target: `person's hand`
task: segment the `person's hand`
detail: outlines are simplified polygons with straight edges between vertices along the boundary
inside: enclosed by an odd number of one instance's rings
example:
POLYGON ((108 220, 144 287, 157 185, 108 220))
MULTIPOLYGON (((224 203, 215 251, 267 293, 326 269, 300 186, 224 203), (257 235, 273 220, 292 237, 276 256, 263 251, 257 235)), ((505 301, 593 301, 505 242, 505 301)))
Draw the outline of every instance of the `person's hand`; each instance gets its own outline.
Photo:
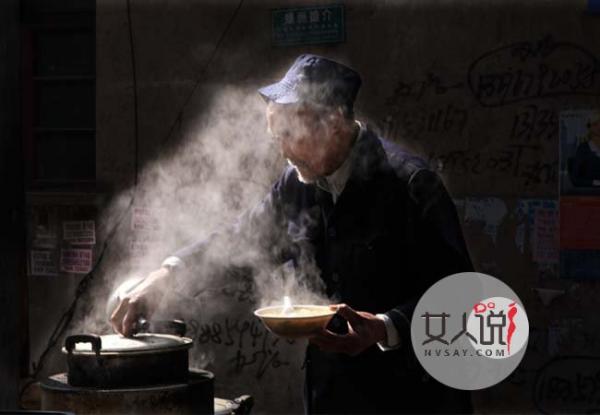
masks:
POLYGON ((348 322, 348 333, 343 335, 334 333, 326 329, 320 331, 308 340, 324 351, 343 353, 354 356, 360 353, 376 343, 387 340, 387 334, 384 322, 371 313, 361 311, 357 312, 345 304, 329 306, 333 309, 348 322))
POLYGON ((131 335, 137 320, 141 315, 148 319, 158 306, 162 297, 170 273, 169 269, 163 267, 150 273, 142 282, 120 299, 118 304, 110 316, 110 321, 115 332, 127 336, 131 335))

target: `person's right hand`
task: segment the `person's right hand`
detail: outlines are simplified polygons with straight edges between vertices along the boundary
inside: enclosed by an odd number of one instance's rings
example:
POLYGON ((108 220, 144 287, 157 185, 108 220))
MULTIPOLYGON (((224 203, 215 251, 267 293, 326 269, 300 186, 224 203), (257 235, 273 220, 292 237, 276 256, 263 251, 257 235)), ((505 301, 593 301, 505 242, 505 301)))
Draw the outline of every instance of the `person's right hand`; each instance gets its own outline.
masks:
POLYGON ((148 319, 158 306, 165 290, 170 273, 169 269, 163 267, 150 273, 142 282, 120 299, 120 300, 110 317, 110 321, 115 332, 127 336, 131 335, 137 319, 142 316, 148 319))

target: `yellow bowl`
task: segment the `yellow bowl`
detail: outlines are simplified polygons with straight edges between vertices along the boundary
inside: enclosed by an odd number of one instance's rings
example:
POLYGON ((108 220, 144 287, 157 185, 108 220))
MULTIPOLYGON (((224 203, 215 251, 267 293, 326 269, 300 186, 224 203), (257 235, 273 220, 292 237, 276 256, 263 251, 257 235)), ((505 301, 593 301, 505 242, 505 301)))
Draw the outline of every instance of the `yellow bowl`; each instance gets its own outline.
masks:
POLYGON ((290 313, 283 314, 283 306, 274 306, 262 308, 255 311, 254 315, 260 318, 267 329, 278 336, 289 339, 294 339, 307 338, 326 327, 336 311, 331 309, 327 306, 309 305, 294 305, 290 313))

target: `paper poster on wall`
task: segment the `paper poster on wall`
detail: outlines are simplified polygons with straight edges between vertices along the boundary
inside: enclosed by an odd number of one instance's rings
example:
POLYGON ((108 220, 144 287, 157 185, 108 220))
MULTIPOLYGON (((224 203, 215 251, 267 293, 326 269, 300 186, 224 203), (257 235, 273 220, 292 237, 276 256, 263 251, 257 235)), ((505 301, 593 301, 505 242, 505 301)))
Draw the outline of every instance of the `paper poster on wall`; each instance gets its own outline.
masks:
POLYGON ((516 217, 519 218, 515 233, 515 242, 520 252, 525 252, 525 240, 529 241, 529 249, 531 249, 532 260, 544 269, 548 267, 555 267, 559 261, 559 231, 558 204, 555 199, 524 198, 518 200, 517 206, 515 212, 516 217))
POLYGON ((600 110, 591 109, 585 110, 560 112, 560 178, 559 182, 560 208, 560 277, 568 279, 600 279, 600 235, 598 231, 600 224, 600 110))
POLYGON ((131 230, 139 232, 158 232, 160 229, 160 222, 157 218, 156 209, 154 209, 143 207, 134 207, 132 211, 131 230))
POLYGON ((131 222, 131 234, 129 238, 129 252, 131 257, 135 260, 141 260, 148 256, 152 250, 156 248, 161 228, 161 222, 158 218, 163 216, 163 212, 158 208, 138 207, 133 207, 131 222))
POLYGON ((532 233, 532 257, 533 261, 539 264, 554 264, 558 263, 559 251, 558 213, 555 207, 550 208, 542 207, 535 209, 532 233))
POLYGON ((491 237, 492 241, 496 244, 497 238, 498 228, 508 211, 507 208, 506 203, 501 199, 493 197, 487 197, 479 198, 469 197, 465 199, 464 207, 465 217, 465 222, 472 222, 474 221, 483 223, 483 232, 491 237))
POLYGON ((68 248, 61 250, 60 261, 60 271, 75 274, 86 274, 90 272, 92 268, 92 249, 74 249, 68 248))
POLYGON ((153 248, 155 247, 156 243, 154 239, 142 234, 143 235, 135 235, 129 238, 129 252, 132 258, 142 258, 148 255, 153 248))
POLYGON ((58 227, 57 210, 52 207, 38 207, 32 210, 31 235, 31 246, 35 248, 55 248, 58 243, 58 227))
POLYGON ((63 239, 73 245, 93 245, 96 243, 95 228, 95 222, 92 220, 87 220, 83 221, 63 221, 63 239))
POLYGON ((560 195, 600 195, 600 110, 581 110, 579 111, 564 111, 560 113, 560 119, 559 123, 560 131, 559 135, 560 139, 559 159, 560 167, 560 195))
POLYGON ((56 251, 42 250, 30 250, 30 275, 37 276, 57 276, 58 274, 57 258, 56 251))

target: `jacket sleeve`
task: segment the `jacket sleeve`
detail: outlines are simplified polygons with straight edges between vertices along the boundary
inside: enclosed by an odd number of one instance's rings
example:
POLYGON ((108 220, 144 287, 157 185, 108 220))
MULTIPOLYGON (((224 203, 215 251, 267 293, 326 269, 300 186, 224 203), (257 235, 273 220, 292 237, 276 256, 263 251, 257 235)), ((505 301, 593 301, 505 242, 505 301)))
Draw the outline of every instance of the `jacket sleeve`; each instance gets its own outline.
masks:
POLYGON ((464 239, 455 206, 440 177, 430 169, 423 168, 415 171, 408 180, 408 190, 415 210, 417 255, 420 266, 420 273, 414 276, 417 282, 415 295, 405 302, 385 313, 393 322, 397 329, 401 342, 410 338, 410 323, 417 303, 426 290, 439 280, 452 274, 474 270, 464 239))

